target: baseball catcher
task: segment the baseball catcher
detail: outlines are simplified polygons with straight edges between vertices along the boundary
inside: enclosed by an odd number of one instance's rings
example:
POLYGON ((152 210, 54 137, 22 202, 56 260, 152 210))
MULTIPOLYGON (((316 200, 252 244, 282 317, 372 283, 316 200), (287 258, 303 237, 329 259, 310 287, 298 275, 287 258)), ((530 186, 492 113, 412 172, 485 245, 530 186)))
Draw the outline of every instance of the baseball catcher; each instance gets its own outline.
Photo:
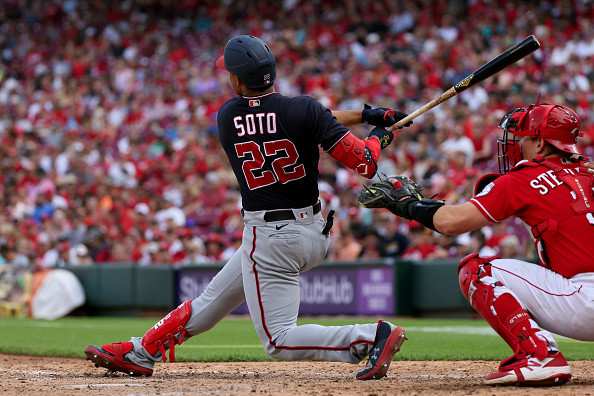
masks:
POLYGON ((510 110, 498 125, 504 131, 499 143, 499 175, 488 174, 476 184, 474 199, 460 205, 446 205, 440 201, 423 198, 416 183, 404 177, 396 176, 372 184, 358 193, 358 201, 367 208, 386 208, 397 216, 416 221, 431 229, 444 234, 459 235, 516 216, 529 226, 534 237, 540 265, 513 259, 501 259, 497 256, 484 258, 475 253, 465 257, 458 266, 459 281, 462 292, 471 304, 512 349, 514 355, 502 361, 497 372, 488 375, 484 382, 489 385, 560 385, 571 379, 571 371, 551 332, 582 341, 594 341, 594 243, 594 208, 593 177, 577 143, 581 122, 575 111, 562 105, 537 103, 527 107, 510 110))

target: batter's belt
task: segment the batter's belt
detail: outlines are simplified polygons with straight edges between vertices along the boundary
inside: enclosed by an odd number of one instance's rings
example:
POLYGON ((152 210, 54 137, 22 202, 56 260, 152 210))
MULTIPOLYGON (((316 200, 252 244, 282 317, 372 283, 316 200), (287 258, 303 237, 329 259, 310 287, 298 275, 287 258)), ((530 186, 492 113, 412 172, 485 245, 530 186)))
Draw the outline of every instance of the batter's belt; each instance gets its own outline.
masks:
MULTIPOLYGON (((269 222, 283 221, 290 220, 296 220, 296 218, 293 211, 288 209, 281 210, 273 210, 267 211, 264 215, 264 221, 269 222)), ((319 201, 312 206, 313 212, 314 215, 319 213, 321 210, 321 202, 319 201)))

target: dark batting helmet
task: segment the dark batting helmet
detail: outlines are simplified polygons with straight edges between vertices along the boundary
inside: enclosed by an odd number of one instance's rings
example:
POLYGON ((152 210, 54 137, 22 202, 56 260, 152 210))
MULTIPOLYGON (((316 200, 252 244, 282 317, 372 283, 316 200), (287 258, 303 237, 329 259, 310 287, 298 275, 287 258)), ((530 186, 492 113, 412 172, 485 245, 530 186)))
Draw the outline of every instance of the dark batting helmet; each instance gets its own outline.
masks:
POLYGON ((274 55, 266 43, 259 38, 253 36, 241 35, 230 40, 226 45, 224 51, 224 55, 216 61, 216 65, 221 69, 226 70, 235 75, 249 88, 254 89, 263 89, 269 87, 274 83, 276 76, 276 63, 274 55))
POLYGON ((526 136, 543 139, 561 151, 571 154, 580 156, 584 154, 577 144, 577 140, 580 135, 580 118, 573 110, 565 106, 537 102, 526 109, 517 108, 509 112, 502 118, 499 127, 504 130, 502 139, 498 139, 499 147, 499 163, 500 173, 503 174, 510 170, 516 163, 523 159, 518 143, 521 137, 526 136))

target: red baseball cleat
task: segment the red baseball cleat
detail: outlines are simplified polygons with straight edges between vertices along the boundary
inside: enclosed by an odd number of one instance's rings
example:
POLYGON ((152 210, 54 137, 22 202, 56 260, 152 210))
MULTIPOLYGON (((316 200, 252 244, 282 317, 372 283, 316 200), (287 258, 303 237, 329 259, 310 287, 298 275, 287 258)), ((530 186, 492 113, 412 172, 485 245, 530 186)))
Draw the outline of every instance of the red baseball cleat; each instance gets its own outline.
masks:
POLYGON ((526 356, 520 357, 516 355, 502 361, 499 371, 488 375, 485 380, 485 384, 490 385, 550 386, 563 384, 570 380, 571 376, 571 370, 564 357, 560 352, 549 352, 545 358, 540 360, 535 357, 526 356))
POLYGON ((396 352, 399 351, 406 338, 404 329, 385 321, 379 321, 376 336, 373 347, 370 352, 367 364, 365 368, 356 374, 356 379, 360 380, 379 379, 385 376, 391 362, 396 352))
POLYGON ((133 376, 151 376, 153 373, 153 369, 142 367, 134 363, 129 359, 125 357, 125 354, 131 351, 133 347, 132 342, 120 342, 111 344, 103 345, 101 348, 90 345, 85 348, 85 352, 87 359, 92 361, 96 367, 103 367, 108 369, 111 371, 120 371, 133 376))

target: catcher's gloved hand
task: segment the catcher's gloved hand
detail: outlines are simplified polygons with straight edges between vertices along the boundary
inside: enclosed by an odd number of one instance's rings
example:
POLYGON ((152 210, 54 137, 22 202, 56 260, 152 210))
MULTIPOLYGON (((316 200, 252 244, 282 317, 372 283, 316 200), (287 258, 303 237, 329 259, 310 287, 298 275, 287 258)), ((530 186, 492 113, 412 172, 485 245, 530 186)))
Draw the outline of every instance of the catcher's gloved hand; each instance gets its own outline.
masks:
POLYGON ((368 208, 386 208, 396 215, 411 220, 416 220, 428 228, 436 230, 433 221, 433 217, 436 211, 445 204, 441 201, 423 198, 421 194, 421 189, 415 182, 404 176, 392 176, 390 178, 374 183, 358 192, 357 197, 361 205, 368 208))
POLYGON ((420 187, 412 180, 404 176, 393 176, 388 179, 383 180, 374 183, 360 191, 357 195, 358 200, 363 207, 370 208, 386 208, 395 214, 401 217, 408 218, 408 214, 406 210, 408 203, 412 200, 419 201, 423 199, 420 187), (393 184, 390 180, 394 180, 393 184))
MULTIPOLYGON (((377 126, 384 127, 388 127, 394 124, 407 116, 407 114, 403 112, 386 108, 377 108, 373 109, 369 104, 365 104, 362 113, 362 122, 372 125, 377 126)), ((410 121, 403 126, 397 129, 402 129, 404 126, 409 127, 414 121, 410 121)))
POLYGON ((382 149, 386 148, 389 144, 390 145, 394 137, 394 134, 390 131, 386 130, 385 128, 381 127, 377 126, 379 127, 376 127, 369 133, 368 138, 371 138, 372 136, 376 136, 379 140, 381 148, 382 149))

